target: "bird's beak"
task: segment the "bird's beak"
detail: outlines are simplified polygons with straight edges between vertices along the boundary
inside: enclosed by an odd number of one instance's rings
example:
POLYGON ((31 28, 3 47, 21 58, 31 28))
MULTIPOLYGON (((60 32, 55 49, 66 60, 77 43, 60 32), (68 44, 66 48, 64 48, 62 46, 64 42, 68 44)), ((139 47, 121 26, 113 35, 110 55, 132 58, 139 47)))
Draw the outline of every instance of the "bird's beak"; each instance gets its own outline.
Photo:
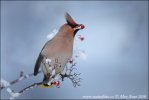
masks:
POLYGON ((79 25, 77 26, 79 27, 75 27, 74 30, 80 30, 85 28, 86 27, 82 24, 81 24, 79 25))
POLYGON ((84 29, 86 27, 82 24, 78 27, 80 27, 80 29, 84 29))

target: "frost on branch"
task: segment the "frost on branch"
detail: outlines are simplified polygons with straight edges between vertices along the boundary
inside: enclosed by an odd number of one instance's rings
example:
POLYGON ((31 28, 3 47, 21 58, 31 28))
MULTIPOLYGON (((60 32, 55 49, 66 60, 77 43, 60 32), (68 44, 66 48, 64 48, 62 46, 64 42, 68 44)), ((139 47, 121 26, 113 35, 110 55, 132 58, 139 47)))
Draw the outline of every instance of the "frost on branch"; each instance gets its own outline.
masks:
POLYGON ((10 83, 7 81, 3 79, 0 80, 0 86, 2 90, 4 88, 10 86, 10 83))
POLYGON ((19 96, 20 96, 20 93, 15 93, 14 91, 9 88, 7 88, 7 92, 11 95, 10 99, 14 99, 19 96))
MULTIPOLYGON (((75 64, 74 59, 70 59, 64 69, 62 73, 59 74, 52 78, 52 79, 49 83, 48 82, 49 86, 54 85, 51 87, 56 86, 58 88, 60 88, 60 81, 64 81, 64 78, 70 79, 73 84, 74 87, 79 86, 80 86, 81 78, 79 78, 80 73, 76 73, 77 68, 76 67, 76 62, 75 64)), ((39 86, 43 84, 43 81, 40 82, 31 84, 32 85, 27 86, 19 91, 20 92, 14 92, 16 91, 9 89, 11 88, 7 88, 7 91, 10 95, 11 96, 10 99, 14 99, 18 97, 24 93, 24 92, 29 90, 35 87, 39 86)), ((19 78, 18 78, 15 80, 11 82, 10 83, 4 80, 1 80, 1 90, 7 87, 19 82, 20 81, 24 79, 31 78, 29 77, 33 76, 33 73, 31 74, 24 75, 24 74, 21 70, 20 74, 19 78)), ((48 59, 47 58, 46 63, 48 63, 51 61, 48 59)), ((52 72, 52 74, 55 74, 55 72, 52 72)), ((41 71, 38 72, 41 73, 41 71)))
MULTIPOLYGON (((1 79, 1 83, 0 81, 1 85, 0 88, 1 90, 7 87, 17 83, 20 81, 31 77, 35 75, 33 73, 24 75, 24 74, 21 70, 20 75, 17 79, 16 79, 10 82, 7 81, 3 79, 1 79)), ((37 72, 40 73, 41 73, 41 71, 37 72)))
POLYGON ((57 29, 54 29, 51 33, 47 35, 47 39, 50 40, 55 36, 58 31, 57 29))

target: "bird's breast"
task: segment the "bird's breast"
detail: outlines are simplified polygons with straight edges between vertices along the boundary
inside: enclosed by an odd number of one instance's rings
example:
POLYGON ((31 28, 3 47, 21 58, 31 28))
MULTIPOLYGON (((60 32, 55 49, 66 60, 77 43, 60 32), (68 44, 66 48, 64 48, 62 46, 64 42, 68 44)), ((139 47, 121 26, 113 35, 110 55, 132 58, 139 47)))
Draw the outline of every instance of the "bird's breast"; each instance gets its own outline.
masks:
POLYGON ((46 55, 48 57, 52 57, 61 56, 68 55, 72 54, 73 48, 73 41, 63 39, 59 38, 57 38, 57 39, 52 41, 48 43, 47 44, 44 49, 43 48, 42 54, 46 55))

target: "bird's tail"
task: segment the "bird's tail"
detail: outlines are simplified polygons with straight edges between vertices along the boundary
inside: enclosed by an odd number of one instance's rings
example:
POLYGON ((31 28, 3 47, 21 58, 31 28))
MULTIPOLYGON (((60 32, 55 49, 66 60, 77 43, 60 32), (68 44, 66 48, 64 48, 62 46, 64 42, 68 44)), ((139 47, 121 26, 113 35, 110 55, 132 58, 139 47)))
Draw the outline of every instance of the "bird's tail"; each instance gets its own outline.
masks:
POLYGON ((35 77, 38 73, 38 71, 40 67, 41 63, 43 59, 43 55, 42 57, 41 53, 36 61, 36 63, 34 69, 34 75, 35 77))

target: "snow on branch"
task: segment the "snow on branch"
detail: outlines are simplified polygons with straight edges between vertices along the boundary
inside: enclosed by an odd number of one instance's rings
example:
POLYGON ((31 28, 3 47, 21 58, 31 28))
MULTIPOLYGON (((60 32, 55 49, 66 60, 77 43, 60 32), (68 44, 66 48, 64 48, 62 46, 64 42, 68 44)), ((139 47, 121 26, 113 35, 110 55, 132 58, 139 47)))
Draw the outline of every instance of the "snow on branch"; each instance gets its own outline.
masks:
MULTIPOLYGON (((0 88, 1 90, 7 87, 17 83, 20 81, 28 78, 34 76, 33 73, 29 74, 23 75, 24 74, 21 70, 20 75, 20 77, 10 82, 7 81, 3 79, 1 79, 0 84, 1 84, 0 88)), ((40 73, 41 73, 41 71, 37 72, 40 73)))
POLYGON ((0 86, 1 90, 6 87, 10 86, 10 83, 7 81, 3 79, 1 79, 0 82, 0 86))
MULTIPOLYGON (((11 82, 9 82, 3 79, 1 79, 1 90, 5 88, 7 88, 6 91, 7 89, 7 91, 10 95, 11 96, 10 99, 14 99, 18 97, 24 93, 24 92, 36 87, 42 85, 43 83, 43 81, 36 83, 30 84, 32 85, 27 86, 19 91, 20 92, 15 92, 15 91, 10 89, 10 88, 7 87, 10 87, 11 85, 15 85, 14 84, 19 82, 24 79, 31 78, 29 77, 33 76, 33 73, 25 75, 22 75, 25 73, 21 72, 20 73, 20 77, 11 82)), ((75 61, 69 61, 68 63, 61 74, 59 74, 60 78, 58 78, 58 76, 53 79, 53 80, 64 81, 64 78, 66 78, 70 79, 73 84, 74 87, 79 86, 80 86, 80 84, 81 78, 79 78, 80 72, 79 74, 74 71, 78 69, 74 67, 76 67, 76 63, 73 62, 75 61)), ((59 88, 59 86, 55 84, 55 83, 51 81, 50 85, 51 83, 51 85, 54 84, 59 88)), ((40 73, 41 73, 41 71, 37 72, 40 73)))

